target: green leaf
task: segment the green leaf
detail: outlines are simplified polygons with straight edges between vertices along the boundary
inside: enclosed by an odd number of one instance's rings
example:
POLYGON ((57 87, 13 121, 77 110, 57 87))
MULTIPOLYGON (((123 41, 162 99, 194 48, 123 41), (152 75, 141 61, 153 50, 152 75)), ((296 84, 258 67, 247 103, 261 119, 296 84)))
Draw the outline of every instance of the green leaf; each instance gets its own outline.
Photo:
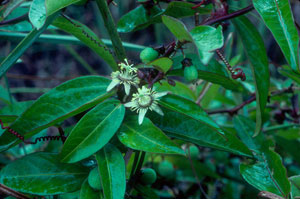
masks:
POLYGON ((126 146, 133 149, 138 150, 154 153, 158 153, 177 154, 185 155, 185 152, 166 136, 160 129, 153 125, 153 123, 146 117, 141 125, 138 124, 138 118, 135 116, 131 116, 133 117, 126 118, 125 122, 122 125, 120 131, 118 135, 119 140, 126 146))
POLYGON ((10 0, 7 4, 2 7, 2 10, 4 7, 4 10, 1 15, 0 17, 0 21, 4 20, 12 11, 20 6, 25 0, 10 0))
POLYGON ((160 81, 160 83, 158 83, 154 84, 154 90, 158 92, 163 92, 167 91, 173 93, 171 94, 175 94, 193 101, 196 101, 197 97, 193 91, 185 84, 178 81, 175 81, 175 86, 170 85, 167 81, 160 81))
POLYGON ((260 153, 260 149, 268 147, 264 138, 263 135, 259 135, 255 137, 253 137, 255 129, 255 122, 254 122, 247 117, 239 115, 237 116, 235 116, 233 122, 235 130, 236 128, 237 134, 246 146, 250 149, 256 152, 254 153, 260 153))
POLYGON ((291 70, 285 69, 281 69, 280 68, 279 73, 291 79, 296 82, 296 83, 300 85, 300 75, 296 73, 291 70))
POLYGON ((160 198, 152 188, 147 186, 144 186, 138 183, 139 184, 135 184, 134 187, 139 194, 141 194, 141 195, 143 199, 160 199, 160 198))
POLYGON ((291 195, 292 199, 297 199, 297 195, 299 198, 300 194, 300 175, 296 176, 293 176, 289 178, 289 179, 291 183, 291 195))
POLYGON ((170 136, 183 140, 207 147, 211 147, 216 149, 223 150, 245 156, 252 157, 251 151, 239 140, 232 134, 222 130, 207 114, 200 106, 191 101, 181 97, 174 95, 168 95, 162 98, 158 102, 164 113, 163 118, 157 115, 153 115, 151 119, 154 123, 156 125, 164 131, 170 136))
POLYGON ((266 191, 271 192, 275 194, 283 196, 286 199, 290 191, 290 184, 288 180, 286 170, 282 163, 281 158, 278 154, 268 149, 263 151, 262 155, 257 156, 259 162, 252 164, 240 164, 240 172, 245 180, 250 184, 261 191, 266 191))
POLYGON ((46 19, 46 15, 45 0, 33 0, 33 1, 30 8, 29 13, 29 19, 30 21, 33 25, 38 31, 45 23, 46 19))
MULTIPOLYGON (((27 139, 42 130, 77 114, 86 110, 94 106, 112 95, 112 93, 106 93, 106 89, 111 80, 98 76, 84 76, 66 82, 51 90, 47 93, 43 95, 18 118, 10 127, 22 135, 27 139)), ((19 140, 14 136, 8 133, 4 133, 1 137, 0 142, 0 152, 7 149, 15 144, 17 144, 19 140)))
POLYGON ((173 62, 170 58, 164 57, 157 59, 147 64, 147 65, 151 65, 152 66, 158 70, 164 73, 167 73, 172 66, 173 62))
POLYGON ((168 3, 168 7, 164 10, 162 10, 156 6, 154 6, 150 11, 150 15, 149 12, 142 6, 140 6, 129 12, 123 16, 122 17, 118 23, 118 31, 121 32, 129 32, 134 31, 145 28, 150 25, 154 23, 160 23, 161 21, 161 17, 162 15, 166 15, 178 18, 193 16, 196 12, 200 14, 210 14, 211 9, 210 7, 206 8, 191 9, 195 5, 187 2, 183 2, 175 1, 173 2, 168 3))
POLYGON ((125 162, 123 157, 121 153, 115 146, 111 144, 107 144, 105 147, 96 154, 96 158, 98 165, 99 172, 101 177, 101 181, 104 193, 105 199, 119 199, 124 198, 126 189, 125 162))
POLYGON ((68 164, 60 163, 59 159, 57 154, 49 153, 44 153, 40 152, 38 153, 30 154, 9 164, 2 169, 0 173, 0 183, 1 183, 17 191, 39 195, 53 195, 76 191, 79 189, 82 183, 88 174, 88 170, 84 167, 80 165, 74 164, 68 164))
POLYGON ((263 19, 267 27, 269 28, 280 47, 287 61, 291 67, 295 72, 300 72, 299 43, 299 37, 292 13, 290 5, 288 0, 253 0, 253 4, 255 8, 263 19))
POLYGON ((183 23, 177 19, 169 16, 162 16, 162 20, 163 22, 173 34, 180 42, 193 42, 193 38, 192 37, 188 31, 183 23))
POLYGON ((77 21, 74 20, 69 18, 63 17, 58 17, 53 23, 53 25, 62 30, 68 33, 73 35, 90 48, 102 58, 111 66, 113 70, 117 70, 118 68, 117 64, 115 60, 108 47, 97 37, 95 33, 86 26, 77 21))
POLYGON ((270 75, 268 65, 268 59, 265 48, 263 40, 260 35, 255 26, 245 17, 241 16, 242 17, 234 18, 233 22, 237 31, 241 38, 244 48, 249 59, 251 64, 251 68, 255 83, 256 93, 257 108, 256 109, 256 125, 255 136, 259 133, 262 127, 263 121, 263 113, 267 102, 269 90, 270 80, 270 75))
POLYGON ((118 129, 123 121, 125 110, 124 106, 117 100, 108 100, 98 105, 86 114, 77 124, 73 129, 67 139, 63 147, 61 154, 60 153, 62 162, 66 162, 70 163, 79 161, 90 156, 99 150, 105 145, 106 145, 118 129))
POLYGON ((10 95, 8 91, 6 90, 8 89, 3 88, 0 84, 0 101, 1 101, 8 105, 11 104, 10 99, 10 95))
POLYGON ((82 199, 100 199, 100 193, 95 191, 90 187, 87 178, 82 185, 80 192, 80 194, 79 198, 82 199))
POLYGON ((213 51, 220 48, 224 45, 224 39, 222 30, 222 26, 218 26, 218 28, 215 28, 211 26, 198 26, 196 27, 190 31, 190 33, 199 52, 200 57, 202 62, 206 65, 214 54, 215 53, 211 51, 213 51))
POLYGON ((72 4, 79 2, 81 0, 58 0, 60 1, 56 0, 45 0, 47 13, 47 16, 49 16, 58 11, 72 4))
MULTIPOLYGON (((245 90, 241 83, 235 80, 230 79, 230 78, 220 74, 210 72, 199 70, 198 71, 198 79, 202 79, 209 82, 220 85, 227 89, 234 91, 241 92, 245 90)), ((171 71, 170 71, 169 75, 172 76, 176 75, 177 76, 184 76, 183 71, 184 70, 173 70, 171 71)))
POLYGON ((21 102, 15 102, 1 109, 0 110, 0 115, 4 115, 19 116, 30 106, 32 105, 34 101, 25 101, 21 102))
POLYGON ((7 56, 5 60, 1 62, 0 67, 0 78, 4 75, 9 68, 16 62, 31 45, 49 25, 55 19, 57 15, 55 14, 48 17, 44 25, 38 30, 35 28, 23 39, 11 53, 7 56))

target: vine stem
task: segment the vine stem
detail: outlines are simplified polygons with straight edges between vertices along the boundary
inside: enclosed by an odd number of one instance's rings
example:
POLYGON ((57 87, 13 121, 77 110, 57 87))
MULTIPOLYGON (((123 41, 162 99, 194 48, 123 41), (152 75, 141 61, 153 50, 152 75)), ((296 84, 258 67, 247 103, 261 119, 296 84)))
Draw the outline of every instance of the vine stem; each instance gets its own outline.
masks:
POLYGON ((110 11, 106 0, 96 0, 96 2, 98 6, 98 8, 102 16, 104 23, 105 26, 109 34, 112 41, 112 44, 115 51, 116 56, 119 61, 123 61, 126 57, 126 53, 124 48, 120 37, 117 31, 117 29, 114 21, 110 11))
POLYGON ((253 10, 254 8, 254 7, 252 4, 248 6, 247 7, 232 13, 222 16, 215 18, 210 19, 206 21, 205 21, 199 25, 212 25, 212 24, 220 22, 226 20, 237 17, 241 15, 245 14, 253 10))
POLYGON ((0 184, 0 192, 1 192, 7 195, 14 197, 18 199, 30 199, 29 197, 16 191, 9 188, 2 184, 0 184))

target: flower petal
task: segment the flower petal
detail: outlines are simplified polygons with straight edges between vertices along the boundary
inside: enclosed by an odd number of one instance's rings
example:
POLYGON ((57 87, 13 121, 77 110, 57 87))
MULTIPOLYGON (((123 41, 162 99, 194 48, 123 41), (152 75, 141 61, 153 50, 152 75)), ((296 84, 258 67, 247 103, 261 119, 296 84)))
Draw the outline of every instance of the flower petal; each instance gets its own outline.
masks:
POLYGON ((141 125, 145 116, 145 115, 147 111, 147 109, 143 109, 145 108, 141 109, 140 108, 139 115, 138 121, 139 119, 138 123, 139 121, 139 125, 141 125))
POLYGON ((130 84, 126 83, 124 83, 124 86, 126 95, 129 95, 130 93, 130 84))
POLYGON ((163 92, 155 93, 154 96, 155 99, 159 98, 168 94, 170 92, 165 91, 167 92, 163 92))
POLYGON ((106 91, 110 91, 111 90, 121 82, 118 80, 112 80, 108 87, 107 87, 106 91))
POLYGON ((131 101, 126 103, 123 105, 126 107, 131 107, 135 106, 136 102, 135 101, 131 101))
POLYGON ((159 114, 159 115, 164 116, 164 114, 160 107, 158 105, 154 104, 151 106, 152 110, 153 110, 159 114))

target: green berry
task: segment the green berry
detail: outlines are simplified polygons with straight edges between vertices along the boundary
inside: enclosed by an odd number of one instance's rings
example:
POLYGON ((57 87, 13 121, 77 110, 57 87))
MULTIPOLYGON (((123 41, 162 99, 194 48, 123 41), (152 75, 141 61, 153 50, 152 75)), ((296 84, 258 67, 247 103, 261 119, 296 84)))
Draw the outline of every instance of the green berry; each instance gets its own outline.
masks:
POLYGON ((198 147, 197 147, 193 145, 194 146, 190 146, 189 148, 190 152, 190 157, 193 159, 197 159, 199 154, 199 151, 198 147))
POLYGON ((161 162, 158 167, 158 172, 161 176, 166 177, 172 177, 174 173, 174 168, 172 164, 173 163, 171 163, 168 161, 165 160, 161 162))
POLYGON ((193 66, 186 66, 184 69, 184 78, 189 82, 196 80, 197 80, 198 76, 198 72, 195 66, 191 65, 193 66))
POLYGON ((144 169, 140 172, 142 172, 140 180, 143 184, 148 185, 149 185, 153 184, 156 180, 157 176, 155 171, 154 170, 150 168, 145 168, 147 169, 144 169))
POLYGON ((89 174, 88 178, 88 182, 91 187, 96 190, 101 190, 102 188, 101 182, 100 179, 100 175, 97 167, 93 169, 92 169, 89 174))
POLYGON ((148 63, 156 59, 159 55, 159 53, 155 50, 152 48, 148 47, 144 49, 140 54, 140 59, 141 59, 143 63, 148 63))

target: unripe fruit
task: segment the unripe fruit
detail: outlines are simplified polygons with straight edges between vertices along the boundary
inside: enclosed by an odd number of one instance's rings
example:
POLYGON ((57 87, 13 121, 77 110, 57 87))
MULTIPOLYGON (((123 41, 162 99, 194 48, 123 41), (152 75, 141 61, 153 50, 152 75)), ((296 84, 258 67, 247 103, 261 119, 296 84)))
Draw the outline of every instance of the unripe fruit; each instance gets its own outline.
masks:
POLYGON ((156 59, 159 55, 159 53, 155 50, 152 48, 148 47, 144 49, 140 54, 140 59, 141 59, 143 63, 148 63, 156 59))
POLYGON ((173 163, 168 162, 170 161, 165 160, 161 162, 158 167, 158 172, 161 176, 166 177, 172 177, 174 173, 174 168, 172 164, 173 163))
POLYGON ((149 185, 153 184, 156 180, 157 176, 155 171, 154 170, 150 168, 145 168, 147 169, 144 169, 140 172, 142 172, 141 175, 140 180, 143 184, 148 185, 149 185))
POLYGON ((198 147, 197 147, 193 145, 194 146, 190 146, 189 148, 190 152, 190 157, 193 159, 197 159, 199 154, 199 151, 198 147))
POLYGON ((96 190, 101 190, 102 188, 101 182, 100 179, 100 175, 97 167, 93 169, 92 169, 89 174, 88 178, 88 182, 91 187, 96 190))
POLYGON ((198 72, 195 66, 193 65, 191 66, 186 66, 184 69, 184 78, 189 82, 196 80, 197 80, 198 76, 198 72))

